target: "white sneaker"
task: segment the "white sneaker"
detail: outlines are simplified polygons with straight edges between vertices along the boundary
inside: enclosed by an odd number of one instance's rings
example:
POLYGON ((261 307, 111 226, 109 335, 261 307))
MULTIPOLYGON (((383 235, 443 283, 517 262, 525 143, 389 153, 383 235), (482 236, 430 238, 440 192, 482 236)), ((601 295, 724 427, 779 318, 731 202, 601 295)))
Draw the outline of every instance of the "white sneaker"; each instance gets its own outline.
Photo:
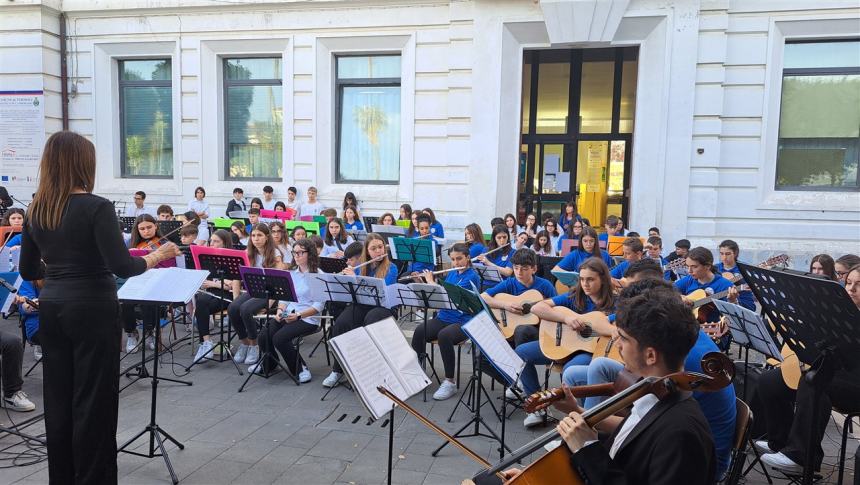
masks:
POLYGON ((519 401, 523 395, 523 391, 519 388, 513 389, 515 388, 507 388, 505 392, 505 397, 509 400, 515 401, 519 401))
POLYGON ((433 395, 433 399, 439 401, 445 400, 450 398, 456 394, 457 390, 456 384, 452 381, 446 379, 442 382, 440 386, 437 390, 433 395))
POLYGON ((301 371, 298 376, 299 382, 302 383, 306 383, 311 381, 312 377, 311 373, 307 367, 303 366, 301 371))
POLYGON ((210 352, 214 345, 210 340, 204 340, 199 346, 194 358, 194 362, 198 362, 206 356, 212 354, 210 352))
POLYGON ((34 403, 29 400, 27 394, 19 390, 9 397, 4 397, 3 401, 5 408, 17 411, 24 412, 33 411, 36 407, 34 403))
POLYGON ((544 422, 544 413, 539 411, 537 412, 527 414, 523 421, 523 425, 528 428, 538 425, 544 422))
POLYGON ((769 444, 767 440, 755 440, 752 445, 762 454, 772 454, 776 452, 769 448, 769 444))
POLYGON ((135 353, 138 349, 137 350, 138 344, 138 339, 137 334, 133 333, 129 333, 127 336, 126 349, 126 353, 135 353))
POLYGON ((42 353, 42 349, 40 345, 34 345, 33 347, 33 351, 34 357, 37 361, 41 359, 42 359, 43 355, 42 353))
POLYGON ((155 342, 155 337, 151 335, 147 337, 146 338, 146 344, 148 349, 151 350, 155 350, 156 347, 155 342))
POLYGON ((803 467, 796 463, 781 452, 773 453, 762 455, 761 458, 762 463, 779 470, 793 474, 796 473, 800 473, 803 471, 803 467))
POLYGON ((248 353, 249 346, 245 344, 240 344, 238 348, 234 354, 233 360, 238 364, 244 364, 248 353))
POLYGON ((255 364, 260 360, 260 350, 258 344, 253 346, 249 346, 246 359, 245 358, 244 364, 248 365, 255 364))
POLYGON ((321 384, 325 387, 330 388, 337 386, 341 379, 343 375, 342 373, 332 371, 321 384))
POLYGON ((251 374, 263 374, 262 364, 263 363, 259 362, 249 366, 247 370, 251 374))

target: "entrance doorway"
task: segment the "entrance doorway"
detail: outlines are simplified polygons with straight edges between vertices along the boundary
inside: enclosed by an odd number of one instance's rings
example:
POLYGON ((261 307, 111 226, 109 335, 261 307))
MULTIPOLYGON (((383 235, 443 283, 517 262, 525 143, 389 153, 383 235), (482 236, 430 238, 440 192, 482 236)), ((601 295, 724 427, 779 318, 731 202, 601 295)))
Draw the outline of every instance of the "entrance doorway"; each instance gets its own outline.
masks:
POLYGON ((638 60, 638 47, 597 49, 562 49, 525 51, 524 56, 521 143, 521 151, 518 184, 518 216, 522 221, 528 213, 559 215, 567 201, 576 200, 579 213, 599 229, 607 215, 616 215, 628 222, 630 167, 638 60))

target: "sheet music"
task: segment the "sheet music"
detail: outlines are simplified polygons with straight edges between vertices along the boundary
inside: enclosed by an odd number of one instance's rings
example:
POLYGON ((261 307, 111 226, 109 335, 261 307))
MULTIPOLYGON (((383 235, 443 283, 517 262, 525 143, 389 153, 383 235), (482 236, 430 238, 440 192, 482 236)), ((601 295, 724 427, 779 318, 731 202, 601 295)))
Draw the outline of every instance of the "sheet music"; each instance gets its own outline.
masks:
POLYGON ((498 269, 492 268, 480 263, 473 263, 473 267, 478 273, 482 280, 489 282, 500 282, 504 279, 498 269))
POLYGON ((377 233, 389 233, 393 234, 406 235, 406 228, 394 225, 373 224, 371 227, 371 231, 377 233))
POLYGON ((463 331, 476 343, 493 366, 505 377, 509 385, 517 381, 525 366, 524 362, 509 345, 490 316, 486 311, 482 311, 462 326, 463 331))
POLYGON ((389 302, 384 279, 364 276, 354 276, 339 274, 318 273, 308 280, 315 301, 353 302, 352 291, 355 291, 358 303, 372 306, 385 305, 389 302))
POLYGON ((419 363, 417 355, 410 345, 392 317, 389 317, 383 320, 364 327, 371 338, 375 343, 381 354, 395 373, 406 392, 407 398, 421 391, 431 383, 429 379, 419 363))
POLYGON ((188 303, 210 273, 205 270, 194 270, 172 267, 163 269, 153 269, 146 271, 142 274, 128 279, 118 291, 118 299, 123 300, 134 300, 158 302, 179 302, 188 303))
MULTIPOLYGON (((0 276, 19 290, 23 280, 17 272, 0 271, 0 276)), ((0 286, 0 294, 6 294, 2 307, 0 309, 0 313, 6 314, 9 313, 11 305, 15 302, 15 295, 4 288, 0 286)))
POLYGON ((574 271, 557 271, 551 271, 552 276, 553 275, 560 281, 565 285, 570 287, 574 286, 578 283, 579 277, 579 273, 574 271))
POLYGON ((720 300, 712 300, 714 304, 720 313, 728 318, 728 324, 734 341, 742 346, 748 346, 768 357, 783 361, 780 348, 776 344, 768 327, 759 314, 738 305, 720 300))
POLYGON ((19 265, 20 255, 20 247, 14 251, 10 247, 0 246, 0 272, 16 272, 19 265))
POLYGON ((405 389, 365 328, 361 327, 332 338, 329 342, 335 354, 349 378, 357 394, 362 402, 375 419, 379 419, 391 410, 393 402, 377 391, 377 386, 384 385, 399 398, 406 399, 410 396, 405 389))

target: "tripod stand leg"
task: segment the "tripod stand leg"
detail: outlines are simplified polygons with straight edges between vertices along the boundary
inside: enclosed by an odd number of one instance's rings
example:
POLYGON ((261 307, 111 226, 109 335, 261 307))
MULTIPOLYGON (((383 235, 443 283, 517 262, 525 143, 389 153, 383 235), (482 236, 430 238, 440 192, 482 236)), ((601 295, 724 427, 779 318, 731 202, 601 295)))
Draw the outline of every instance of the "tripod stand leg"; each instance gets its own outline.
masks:
MULTIPOLYGON (((173 468, 168 455, 164 447, 164 444, 159 433, 163 433, 160 429, 156 427, 157 428, 153 430, 152 435, 156 441, 161 455, 165 462, 167 468, 171 477, 172 482, 174 485, 178 484, 179 481, 173 468)), ((175 443, 178 444, 178 443, 167 435, 167 433, 164 433, 168 438, 175 443)), ((181 450, 181 444, 180 447, 181 450)))

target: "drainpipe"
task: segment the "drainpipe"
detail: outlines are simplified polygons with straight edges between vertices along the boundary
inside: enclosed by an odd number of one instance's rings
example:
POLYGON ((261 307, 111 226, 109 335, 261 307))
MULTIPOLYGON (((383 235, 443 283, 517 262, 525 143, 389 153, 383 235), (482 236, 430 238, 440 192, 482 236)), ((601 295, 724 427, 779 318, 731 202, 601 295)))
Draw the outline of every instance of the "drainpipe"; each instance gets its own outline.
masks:
POLYGON ((62 130, 69 130, 69 122, 68 105, 69 101, 68 84, 67 51, 66 18, 65 14, 61 12, 59 17, 60 27, 60 40, 61 70, 60 74, 61 82, 61 100, 62 122, 62 130))

